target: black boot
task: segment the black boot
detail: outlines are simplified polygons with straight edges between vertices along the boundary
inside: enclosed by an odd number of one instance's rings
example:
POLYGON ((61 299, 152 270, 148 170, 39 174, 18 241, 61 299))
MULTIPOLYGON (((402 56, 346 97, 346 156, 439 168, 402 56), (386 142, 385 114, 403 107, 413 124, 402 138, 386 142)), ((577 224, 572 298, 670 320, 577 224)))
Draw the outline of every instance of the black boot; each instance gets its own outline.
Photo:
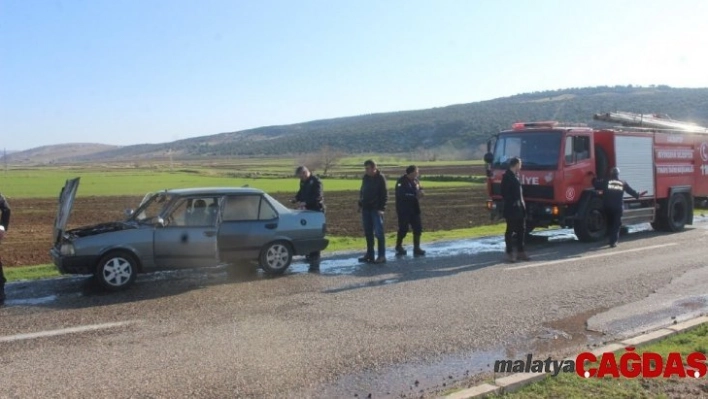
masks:
POLYGON ((374 241, 373 237, 366 236, 366 243, 367 249, 366 254, 362 257, 361 257, 357 260, 362 263, 373 263, 374 261, 374 241))
POLYGON ((423 256, 427 253, 426 252, 420 248, 420 235, 414 235, 414 256, 423 256))
POLYGON ((396 247, 395 246, 396 256, 404 256, 408 253, 407 252, 402 246, 402 242, 405 236, 399 233, 397 236, 396 247))
POLYGON ((6 298, 4 287, 4 284, 0 284, 0 306, 2 306, 3 305, 6 298))

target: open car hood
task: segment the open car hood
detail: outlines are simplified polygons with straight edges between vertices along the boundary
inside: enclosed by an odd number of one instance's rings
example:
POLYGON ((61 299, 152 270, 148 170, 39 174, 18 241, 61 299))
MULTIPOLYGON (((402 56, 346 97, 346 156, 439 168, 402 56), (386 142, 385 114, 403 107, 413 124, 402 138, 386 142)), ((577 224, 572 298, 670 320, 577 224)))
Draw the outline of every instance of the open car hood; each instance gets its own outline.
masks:
POLYGON ((55 219, 54 232, 54 244, 58 243, 65 231, 79 184, 80 178, 76 178, 67 180, 65 185, 61 190, 58 202, 58 211, 55 219))

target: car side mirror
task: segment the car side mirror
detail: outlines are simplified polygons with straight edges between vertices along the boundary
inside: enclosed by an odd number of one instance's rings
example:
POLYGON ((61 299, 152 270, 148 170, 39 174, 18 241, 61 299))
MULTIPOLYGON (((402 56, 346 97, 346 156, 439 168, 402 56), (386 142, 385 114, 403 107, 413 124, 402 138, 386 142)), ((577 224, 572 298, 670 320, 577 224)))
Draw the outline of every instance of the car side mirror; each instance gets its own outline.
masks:
POLYGON ((155 226, 158 227, 165 227, 165 222, 163 218, 161 217, 157 217, 155 221, 155 226))
POLYGON ((492 153, 490 152, 489 152, 484 155, 484 162, 488 164, 490 164, 493 162, 494 158, 492 153))

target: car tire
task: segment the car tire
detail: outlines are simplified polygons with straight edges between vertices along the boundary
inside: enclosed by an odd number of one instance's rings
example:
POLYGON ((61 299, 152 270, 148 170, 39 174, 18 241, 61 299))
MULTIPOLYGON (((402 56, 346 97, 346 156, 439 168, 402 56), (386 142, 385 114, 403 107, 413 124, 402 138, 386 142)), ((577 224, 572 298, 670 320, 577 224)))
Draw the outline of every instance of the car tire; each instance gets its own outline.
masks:
POLYGON ((259 260, 260 260, 260 265, 267 274, 274 275, 279 275, 284 273, 288 268, 292 262, 293 252, 292 248, 289 243, 282 241, 277 241, 268 244, 262 249, 259 260))
POLYGON ((112 251, 102 257, 98 263, 94 275, 95 279, 103 289, 110 291, 120 291, 126 289, 134 283, 137 277, 138 269, 138 264, 134 256, 129 251, 112 251))

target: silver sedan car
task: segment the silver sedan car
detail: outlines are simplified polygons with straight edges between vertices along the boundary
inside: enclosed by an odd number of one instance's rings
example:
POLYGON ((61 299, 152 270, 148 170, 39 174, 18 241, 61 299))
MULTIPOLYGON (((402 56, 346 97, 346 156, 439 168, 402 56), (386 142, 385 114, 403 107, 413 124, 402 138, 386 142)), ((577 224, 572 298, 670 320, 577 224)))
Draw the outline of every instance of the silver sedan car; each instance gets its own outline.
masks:
POLYGON ((168 269, 206 267, 222 264, 256 263, 269 274, 281 274, 290 266, 293 256, 324 250, 330 241, 326 237, 326 221, 324 213, 313 211, 291 210, 263 191, 252 188, 196 188, 164 190, 146 195, 135 211, 128 209, 126 219, 66 230, 68 220, 79 184, 79 178, 68 180, 60 194, 58 211, 54 229, 54 245, 50 251, 54 264, 62 274, 93 274, 104 288, 114 291, 127 288, 135 281, 137 273, 168 269))

